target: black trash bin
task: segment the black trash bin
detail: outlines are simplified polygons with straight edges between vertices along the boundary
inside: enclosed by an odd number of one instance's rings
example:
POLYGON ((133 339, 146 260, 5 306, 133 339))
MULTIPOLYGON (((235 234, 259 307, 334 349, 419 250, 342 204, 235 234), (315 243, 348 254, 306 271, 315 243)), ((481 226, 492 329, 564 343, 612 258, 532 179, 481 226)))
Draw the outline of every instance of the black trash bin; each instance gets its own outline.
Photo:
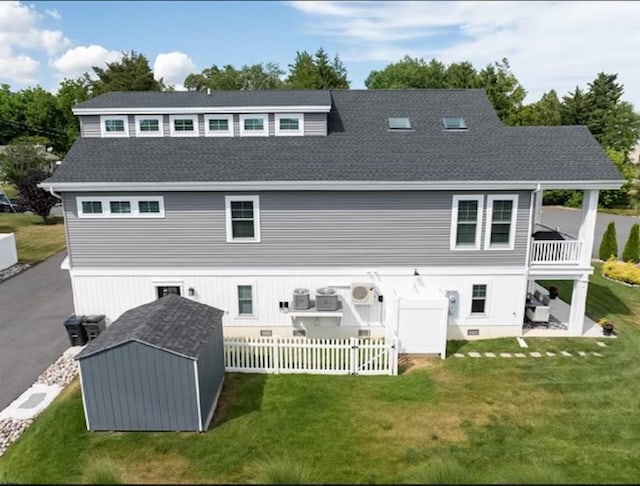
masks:
POLYGON ((64 321, 64 325, 67 331, 71 347, 72 346, 84 346, 87 342, 87 335, 83 326, 83 321, 85 318, 85 316, 80 316, 72 315, 64 321))
POLYGON ((105 315, 91 315, 84 317, 83 324, 84 329, 88 340, 90 341, 96 338, 101 332, 105 330, 106 326, 105 319, 105 315))

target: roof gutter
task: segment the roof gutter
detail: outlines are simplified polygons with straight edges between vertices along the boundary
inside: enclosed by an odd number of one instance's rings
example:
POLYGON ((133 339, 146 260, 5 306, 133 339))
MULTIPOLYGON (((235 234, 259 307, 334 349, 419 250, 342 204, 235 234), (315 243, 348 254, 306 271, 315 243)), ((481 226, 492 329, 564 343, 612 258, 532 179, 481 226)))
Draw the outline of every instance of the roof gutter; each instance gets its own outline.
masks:
POLYGON ((593 189, 602 190, 607 189, 618 190, 625 180, 574 181, 551 181, 543 183, 535 181, 276 181, 186 182, 45 182, 39 183, 40 188, 62 192, 137 191, 144 192, 177 191, 304 191, 378 191, 401 190, 525 190, 570 189, 584 190, 593 189))

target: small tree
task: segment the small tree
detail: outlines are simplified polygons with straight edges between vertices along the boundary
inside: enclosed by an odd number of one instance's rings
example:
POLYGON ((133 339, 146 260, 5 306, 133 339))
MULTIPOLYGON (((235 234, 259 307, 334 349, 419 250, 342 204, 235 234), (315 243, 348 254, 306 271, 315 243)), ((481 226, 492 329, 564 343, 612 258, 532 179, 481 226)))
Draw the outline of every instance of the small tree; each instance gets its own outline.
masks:
POLYGON ((636 263, 640 262, 640 224, 634 224, 631 229, 629 235, 628 239, 624 248, 623 255, 623 261, 636 263))
POLYGON ((47 164, 44 151, 39 151, 31 141, 19 141, 18 143, 12 144, 8 147, 4 153, 0 154, 0 179, 17 187, 20 179, 29 172, 45 170, 47 164))
POLYGON ((618 251, 616 233, 615 224, 614 222, 610 222, 607 227, 603 236, 602 241, 599 248, 599 258, 604 261, 605 261, 612 257, 617 258, 618 251))
POLYGON ((18 181, 17 185, 20 195, 20 203, 44 219, 45 224, 49 223, 49 215, 52 208, 57 203, 57 199, 48 192, 38 187, 38 184, 50 176, 49 172, 42 170, 33 170, 24 174, 18 181))

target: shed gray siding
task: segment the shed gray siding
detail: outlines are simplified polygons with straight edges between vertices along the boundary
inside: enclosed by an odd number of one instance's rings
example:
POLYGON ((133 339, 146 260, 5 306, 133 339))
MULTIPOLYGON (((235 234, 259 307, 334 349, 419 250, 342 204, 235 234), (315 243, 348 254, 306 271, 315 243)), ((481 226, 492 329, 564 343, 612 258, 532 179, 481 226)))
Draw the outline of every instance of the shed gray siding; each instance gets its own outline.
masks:
MULTIPOLYGON (((324 113, 306 113, 304 116, 304 136, 327 136, 327 115, 324 113)), ((83 115, 78 117, 80 121, 80 131, 82 137, 101 137, 100 115, 83 115)), ((129 136, 136 137, 135 115, 129 115, 129 136)), ((240 136, 240 131, 239 114, 233 114, 233 122, 234 136, 240 136)), ((163 115, 163 132, 164 136, 170 136, 170 132, 169 115, 163 115)), ((198 124, 200 137, 205 135, 204 114, 198 114, 198 124)), ((275 136, 275 116, 272 112, 269 116, 269 136, 275 136)))
MULTIPOLYGON (((119 267, 288 266, 451 266, 524 265, 528 243, 530 191, 491 192, 486 194, 519 194, 514 250, 494 251, 480 250, 450 251, 452 200, 454 194, 478 194, 478 191, 372 191, 334 192, 275 191, 260 193, 261 243, 226 243, 225 194, 212 192, 178 192, 147 194, 164 196, 166 218, 148 219, 77 219, 76 196, 88 194, 64 193, 65 218, 69 234, 69 253, 74 267, 119 267)), ((486 221, 486 209, 481 227, 483 244, 486 221)), ((104 193, 103 195, 127 195, 122 193, 104 193)))
POLYGON ((90 430, 133 430, 162 431, 199 430, 196 391, 193 360, 136 342, 130 342, 80 360, 84 400, 90 430))
POLYGON ((217 325, 210 338, 203 346, 203 350, 197 362, 200 397, 200 405, 202 414, 203 428, 205 431, 208 426, 208 419, 213 416, 213 409, 219 392, 223 382, 225 369, 224 360, 224 345, 222 327, 221 325, 217 325))

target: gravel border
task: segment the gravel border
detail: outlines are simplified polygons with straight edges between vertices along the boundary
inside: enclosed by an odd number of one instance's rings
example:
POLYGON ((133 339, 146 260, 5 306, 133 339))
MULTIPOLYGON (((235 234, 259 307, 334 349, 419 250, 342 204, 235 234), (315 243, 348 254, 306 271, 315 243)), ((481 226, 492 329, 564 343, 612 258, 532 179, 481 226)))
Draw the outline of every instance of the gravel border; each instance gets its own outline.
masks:
POLYGON ((18 263, 4 270, 0 271, 0 283, 28 269, 33 265, 30 264, 22 263, 18 263))
MULTIPOLYGON (((61 389, 70 383, 74 379, 78 372, 78 365, 73 356, 63 354, 39 376, 36 382, 47 385, 59 385, 61 389)), ((0 420, 0 456, 2 456, 11 444, 16 441, 29 426, 33 422, 33 418, 27 419, 10 419, 0 420)))

